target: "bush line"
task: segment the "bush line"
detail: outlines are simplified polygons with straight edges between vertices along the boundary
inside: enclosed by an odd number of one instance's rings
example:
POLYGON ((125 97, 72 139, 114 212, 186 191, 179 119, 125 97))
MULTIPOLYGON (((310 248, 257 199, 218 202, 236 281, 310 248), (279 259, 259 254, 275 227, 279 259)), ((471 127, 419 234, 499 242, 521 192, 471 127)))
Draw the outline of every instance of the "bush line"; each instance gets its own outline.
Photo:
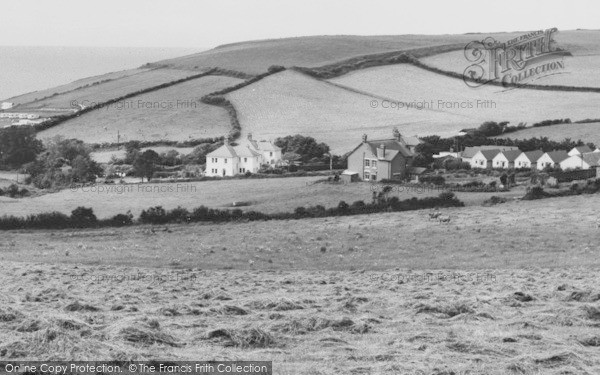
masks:
POLYGON ((399 201, 398 197, 385 198, 385 192, 371 203, 356 201, 350 205, 341 200, 336 207, 327 209, 320 205, 309 207, 298 207, 292 212, 268 214, 256 211, 248 211, 211 208, 200 206, 191 211, 181 207, 170 210, 166 210, 160 206, 152 207, 143 211, 135 222, 131 213, 119 214, 107 219, 98 220, 94 214, 91 208, 79 207, 71 212, 71 216, 58 212, 50 212, 31 215, 26 217, 4 216, 0 217, 0 230, 25 229, 56 229, 118 227, 136 224, 154 224, 208 222, 217 223, 299 219, 357 215, 387 212, 398 212, 440 207, 463 207, 464 203, 457 199, 453 192, 443 192, 437 197, 413 198, 399 201))

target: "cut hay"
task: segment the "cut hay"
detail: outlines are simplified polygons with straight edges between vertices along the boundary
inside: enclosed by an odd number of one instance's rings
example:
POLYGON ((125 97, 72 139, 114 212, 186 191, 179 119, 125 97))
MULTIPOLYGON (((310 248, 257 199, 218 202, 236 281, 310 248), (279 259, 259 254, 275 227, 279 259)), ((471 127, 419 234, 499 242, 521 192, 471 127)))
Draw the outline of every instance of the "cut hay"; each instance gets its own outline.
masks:
POLYGON ((18 320, 23 318, 24 316, 22 313, 8 306, 2 307, 0 305, 0 323, 5 322, 10 322, 18 320))
POLYGON ((289 299, 279 299, 277 300, 263 300, 253 301, 246 305, 251 308, 259 310, 285 311, 305 309, 303 305, 297 302, 293 301, 289 299))
POLYGON ((372 328, 369 324, 362 322, 356 322, 347 317, 339 319, 331 319, 319 317, 311 317, 306 319, 293 319, 287 322, 278 324, 274 326, 274 329, 281 332, 295 334, 305 334, 309 332, 322 331, 320 330, 330 329, 334 331, 342 331, 361 334, 369 332, 372 328))
POLYGON ((77 301, 75 301, 65 306, 65 310, 71 312, 76 312, 80 311, 93 312, 98 311, 101 309, 100 308, 87 304, 83 304, 77 301))
POLYGON ((231 346, 245 348, 263 348, 273 346, 275 341, 271 334, 260 328, 251 328, 247 329, 218 329, 208 332, 206 339, 213 340, 220 342, 224 346, 231 346))
POLYGON ((147 328, 127 326, 121 329, 118 334, 124 341, 135 343, 147 346, 155 344, 162 344, 174 347, 181 347, 185 345, 176 341, 175 338, 168 334, 147 328))
POLYGON ((417 314, 421 313, 425 313, 442 314, 450 318, 460 315, 460 314, 473 313, 476 311, 466 303, 455 303, 447 305, 438 305, 440 306, 432 305, 428 305, 420 303, 415 306, 417 310, 417 314))

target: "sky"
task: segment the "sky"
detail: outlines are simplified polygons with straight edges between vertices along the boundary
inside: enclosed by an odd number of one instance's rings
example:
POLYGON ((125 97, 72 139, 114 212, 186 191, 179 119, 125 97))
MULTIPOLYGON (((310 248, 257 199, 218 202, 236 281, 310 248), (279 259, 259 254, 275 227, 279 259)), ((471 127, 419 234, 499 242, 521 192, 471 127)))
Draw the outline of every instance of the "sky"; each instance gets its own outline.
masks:
POLYGON ((313 35, 341 35, 455 34, 473 32, 523 31, 556 27, 560 30, 582 29, 600 29, 600 2, 596 0, 553 0, 547 1, 511 0, 494 1, 474 0, 440 1, 428 0, 238 0, 107 0, 90 2, 79 0, 0 0, 2 19, 0 23, 0 45, 25 46, 159 47, 207 48, 222 44, 248 40, 265 39, 313 35))

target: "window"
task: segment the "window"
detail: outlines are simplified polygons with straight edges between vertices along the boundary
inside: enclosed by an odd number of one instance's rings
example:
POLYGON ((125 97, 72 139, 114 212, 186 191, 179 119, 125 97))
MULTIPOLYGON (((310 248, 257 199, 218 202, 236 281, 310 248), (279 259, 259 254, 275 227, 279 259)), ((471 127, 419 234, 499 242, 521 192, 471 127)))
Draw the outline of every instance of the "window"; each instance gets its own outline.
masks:
POLYGON ((241 173, 245 173, 246 169, 245 171, 245 168, 239 168, 239 172, 241 173))
POLYGON ((370 173, 365 171, 364 174, 364 180, 369 180, 370 178, 370 173))
POLYGON ((247 158, 245 156, 244 161, 245 162, 247 162, 247 158))
POLYGON ((378 167, 377 166, 377 162, 376 160, 372 160, 371 162, 371 166, 374 168, 378 167))
POLYGON ((365 158, 364 163, 365 167, 369 167, 370 165, 370 160, 366 159, 365 158))
POLYGON ((371 179, 372 181, 376 181, 377 179, 377 175, 376 173, 371 175, 371 179))
POLYGON ((273 156, 273 152, 270 152, 270 156, 272 157, 273 156))
POLYGON ((227 158, 224 158, 224 163, 227 163, 228 159, 227 161, 227 158))

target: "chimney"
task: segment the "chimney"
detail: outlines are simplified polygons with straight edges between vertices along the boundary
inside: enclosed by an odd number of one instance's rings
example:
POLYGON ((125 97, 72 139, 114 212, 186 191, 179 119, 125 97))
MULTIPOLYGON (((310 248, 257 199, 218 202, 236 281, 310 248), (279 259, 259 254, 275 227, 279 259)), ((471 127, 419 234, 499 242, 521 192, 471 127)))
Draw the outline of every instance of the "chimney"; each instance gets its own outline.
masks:
POLYGON ((362 136, 362 142, 365 143, 367 142, 367 136, 368 135, 364 134, 362 136))
POLYGON ((378 159, 384 159, 385 157, 386 148, 384 144, 382 144, 378 147, 377 151, 377 155, 378 159))
POLYGON ((400 141, 402 140, 402 138, 400 133, 398 129, 396 128, 394 128, 393 131, 393 136, 395 140, 400 141))
POLYGON ((225 145, 229 145, 230 143, 230 141, 228 137, 225 137, 224 142, 225 145))
POLYGON ((249 141, 252 141, 252 133, 248 133, 247 138, 249 141))

